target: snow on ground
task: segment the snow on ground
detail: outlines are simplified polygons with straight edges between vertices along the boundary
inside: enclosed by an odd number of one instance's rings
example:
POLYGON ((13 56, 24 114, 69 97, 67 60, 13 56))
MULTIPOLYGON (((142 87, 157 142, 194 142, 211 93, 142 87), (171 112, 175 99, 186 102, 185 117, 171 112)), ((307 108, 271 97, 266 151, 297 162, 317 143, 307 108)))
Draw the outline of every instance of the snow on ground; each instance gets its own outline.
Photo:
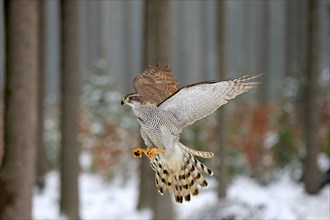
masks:
POLYGON ((262 210, 257 211, 256 215, 264 219, 330 219, 330 187, 328 186, 321 191, 318 195, 309 195, 304 192, 303 184, 294 182, 290 179, 288 175, 284 175, 280 180, 266 187, 265 186, 261 186, 251 179, 245 177, 241 177, 237 179, 229 190, 229 198, 242 201, 253 207, 258 207, 262 210))
MULTIPOLYGON (((303 185, 295 182, 290 179, 289 175, 283 175, 279 180, 267 186, 262 186, 253 179, 243 176, 237 177, 229 187, 226 200, 218 200, 215 193, 215 189, 202 190, 197 199, 193 198, 191 202, 183 205, 177 209, 179 217, 183 219, 271 219, 308 219, 312 220, 319 219, 330 219, 330 185, 325 188, 317 195, 313 196, 305 193, 303 185)), ((209 181, 209 186, 216 186, 215 181, 209 181)))
MULTIPOLYGON (((262 186, 250 178, 241 176, 236 178, 230 186, 228 190, 228 199, 221 201, 217 199, 214 186, 217 184, 213 178, 209 180, 210 189, 201 189, 199 197, 193 197, 191 202, 180 205, 175 204, 176 214, 176 218, 181 219, 194 219, 198 218, 211 219, 323 219, 330 219, 330 186, 325 187, 318 195, 313 196, 307 195, 304 191, 303 185, 293 182, 288 175, 283 175, 281 179, 267 186, 262 186)), ((80 177, 81 215, 83 219, 150 219, 152 215, 149 210, 139 211, 135 209, 137 201, 138 191, 138 178, 132 178, 126 181, 119 177, 110 182, 105 182, 100 175, 95 174, 83 173, 80 177)), ((58 204, 59 198, 59 184, 58 180, 59 176, 57 172, 51 172, 46 176, 47 186, 42 194, 35 191, 33 201, 33 219, 65 219, 59 212, 58 204)))
MULTIPOLYGON (((83 173, 80 177, 80 212, 82 219, 150 219, 151 215, 150 211, 146 210, 141 212, 135 209, 138 195, 137 190, 137 181, 133 181, 125 183, 120 178, 116 178, 113 182, 105 182, 101 176, 96 174, 83 173)), ((34 194, 33 205, 33 219, 65 219, 59 212, 59 174, 56 172, 51 172, 46 177, 46 187, 44 193, 39 194, 36 190, 34 194)))

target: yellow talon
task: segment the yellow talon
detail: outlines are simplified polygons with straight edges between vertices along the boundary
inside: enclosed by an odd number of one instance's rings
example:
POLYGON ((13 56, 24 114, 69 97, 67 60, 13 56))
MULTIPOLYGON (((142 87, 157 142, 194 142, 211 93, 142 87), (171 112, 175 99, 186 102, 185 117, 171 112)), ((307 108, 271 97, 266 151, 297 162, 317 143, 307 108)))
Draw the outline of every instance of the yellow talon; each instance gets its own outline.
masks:
POLYGON ((146 153, 149 151, 146 149, 141 148, 137 148, 133 150, 133 157, 137 158, 138 157, 142 158, 140 157, 142 157, 142 153, 146 153))
POLYGON ((159 152, 164 152, 164 149, 162 148, 157 148, 145 149, 141 148, 137 148, 133 150, 133 157, 137 158, 138 157, 142 158, 142 153, 145 153, 148 157, 149 158, 153 158, 156 153, 159 152))

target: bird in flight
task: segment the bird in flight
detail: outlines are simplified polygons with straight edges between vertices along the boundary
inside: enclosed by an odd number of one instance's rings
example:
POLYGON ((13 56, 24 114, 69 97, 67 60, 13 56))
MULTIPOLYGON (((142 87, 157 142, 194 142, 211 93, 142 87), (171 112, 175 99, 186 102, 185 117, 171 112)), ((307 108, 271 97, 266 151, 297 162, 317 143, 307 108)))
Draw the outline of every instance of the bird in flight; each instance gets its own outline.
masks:
POLYGON ((163 67, 159 64, 155 66, 148 66, 143 73, 138 75, 133 82, 135 93, 131 93, 125 96, 121 101, 121 105, 127 105, 131 107, 141 126, 140 133, 147 147, 146 149, 142 148, 136 148, 133 152, 133 157, 142 157, 143 152, 150 160, 151 167, 155 172, 155 181, 159 192, 162 196, 165 190, 173 192, 176 202, 180 203, 191 200, 191 195, 195 196, 199 194, 198 185, 201 187, 207 187, 208 183, 203 175, 205 173, 212 176, 214 172, 194 157, 211 158, 215 155, 211 152, 199 151, 188 147, 180 142, 180 135, 183 128, 209 115, 225 104, 230 100, 256 86, 261 83, 250 81, 258 76, 245 76, 235 79, 224 81, 209 81, 196 83, 177 89, 178 82, 175 79, 170 67, 168 65, 163 67))

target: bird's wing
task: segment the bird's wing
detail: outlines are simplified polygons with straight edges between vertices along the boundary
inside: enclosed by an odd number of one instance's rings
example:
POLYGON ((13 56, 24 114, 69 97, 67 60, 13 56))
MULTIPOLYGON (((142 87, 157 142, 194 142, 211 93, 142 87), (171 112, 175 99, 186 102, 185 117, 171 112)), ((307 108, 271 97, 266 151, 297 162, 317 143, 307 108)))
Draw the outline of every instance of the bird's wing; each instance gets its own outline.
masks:
POLYGON ((143 127, 140 128, 140 132, 142 139, 143 139, 145 144, 146 144, 148 148, 151 148, 153 145, 152 141, 150 140, 143 128, 143 127))
POLYGON ((138 75, 134 80, 133 83, 135 91, 144 97, 148 101, 153 104, 157 105, 171 95, 177 91, 177 87, 176 87, 178 83, 175 79, 173 73, 168 65, 163 68, 159 65, 155 66, 149 66, 145 69, 143 73, 138 75))
POLYGON ((216 82, 203 82, 186 86, 180 89, 175 93, 161 103, 160 103, 158 107, 164 110, 169 112, 175 116, 179 123, 183 127, 189 125, 202 118, 203 118, 212 113, 216 110, 221 106, 227 103, 227 101, 234 98, 239 95, 260 84, 259 82, 251 82, 251 80, 259 76, 251 76, 247 75, 236 79, 226 81, 216 82))

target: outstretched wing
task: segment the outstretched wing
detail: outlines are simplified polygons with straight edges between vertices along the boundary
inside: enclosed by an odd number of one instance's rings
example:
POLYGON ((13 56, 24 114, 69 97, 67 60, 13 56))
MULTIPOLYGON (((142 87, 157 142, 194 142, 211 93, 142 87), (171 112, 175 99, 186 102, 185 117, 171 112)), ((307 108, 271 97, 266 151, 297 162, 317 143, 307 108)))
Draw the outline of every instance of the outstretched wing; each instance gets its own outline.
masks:
POLYGON ((157 105, 171 95, 177 91, 177 87, 176 87, 178 83, 175 79, 173 73, 168 65, 163 68, 159 65, 153 67, 149 65, 142 74, 140 74, 134 79, 133 84, 136 92, 143 96, 146 100, 157 105))
POLYGON ((226 81, 216 82, 205 82, 189 85, 182 88, 175 93, 164 101, 158 105, 160 106, 158 107, 171 113, 175 116, 179 123, 183 127, 189 125, 202 118, 203 118, 212 113, 220 107, 228 102, 228 100, 232 99, 239 95, 260 84, 259 82, 247 82, 259 76, 251 76, 247 75, 236 79, 226 81))

